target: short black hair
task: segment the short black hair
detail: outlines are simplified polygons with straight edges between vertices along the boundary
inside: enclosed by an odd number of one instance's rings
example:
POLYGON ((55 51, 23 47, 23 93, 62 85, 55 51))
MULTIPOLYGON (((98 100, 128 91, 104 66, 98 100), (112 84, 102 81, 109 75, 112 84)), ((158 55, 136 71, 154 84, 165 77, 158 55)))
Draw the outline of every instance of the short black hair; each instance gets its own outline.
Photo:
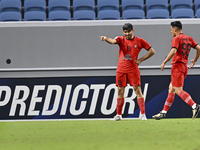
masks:
POLYGON ((173 27, 177 27, 178 29, 182 30, 182 25, 180 21, 173 21, 175 22, 171 22, 171 26, 173 27))
POLYGON ((123 26, 123 31, 126 30, 128 30, 130 32, 132 29, 133 31, 133 25, 129 23, 125 23, 123 26))

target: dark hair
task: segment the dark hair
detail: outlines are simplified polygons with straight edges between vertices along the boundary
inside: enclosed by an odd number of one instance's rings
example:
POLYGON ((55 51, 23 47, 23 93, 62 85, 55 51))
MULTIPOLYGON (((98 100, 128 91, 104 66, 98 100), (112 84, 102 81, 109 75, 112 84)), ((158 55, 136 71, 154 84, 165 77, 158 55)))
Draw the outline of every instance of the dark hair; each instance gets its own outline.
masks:
POLYGON ((132 29, 133 31, 133 27, 132 24, 128 23, 125 23, 123 26, 123 30, 128 30, 130 32, 132 29))
POLYGON ((171 26, 173 27, 177 27, 178 29, 182 30, 182 25, 180 21, 173 21, 175 22, 171 22, 171 26))

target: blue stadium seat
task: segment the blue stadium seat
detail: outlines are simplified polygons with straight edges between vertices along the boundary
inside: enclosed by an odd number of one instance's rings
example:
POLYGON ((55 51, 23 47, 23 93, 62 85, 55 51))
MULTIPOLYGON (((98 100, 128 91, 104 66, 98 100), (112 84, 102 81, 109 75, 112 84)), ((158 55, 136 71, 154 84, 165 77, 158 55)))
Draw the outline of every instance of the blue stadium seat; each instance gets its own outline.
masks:
POLYGON ((102 10, 98 12, 98 20, 119 20, 120 18, 120 12, 117 10, 102 10))
POLYGON ((68 11, 64 11, 60 10, 62 11, 56 10, 58 11, 53 11, 49 12, 49 21, 53 21, 66 20, 71 20, 71 13, 68 11))
POLYGON ((97 3, 97 12, 101 11, 102 10, 118 10, 119 12, 119 0, 98 0, 97 3))
POLYGON ((171 12, 175 9, 186 8, 193 9, 193 4, 192 0, 172 0, 170 1, 171 7, 171 12))
POLYGON ((165 9, 150 9, 147 13, 147 19, 169 19, 169 11, 165 9))
POLYGON ((78 10, 80 11, 75 11, 73 16, 74 20, 95 20, 96 19, 96 15, 94 11, 90 10, 78 10))
POLYGON ((195 14, 197 14, 197 10, 200 9, 200 0, 194 0, 195 8, 195 14))
POLYGON ((194 18, 194 11, 191 9, 186 9, 188 8, 184 9, 174 9, 171 14, 171 17, 174 18, 194 18))
POLYGON ((46 13, 43 11, 29 11, 25 13, 24 16, 24 21, 46 21, 46 13))
POLYGON ((25 0, 24 3, 24 12, 33 11, 41 11, 46 12, 46 0, 25 0))
POLYGON ((48 6, 49 12, 54 11, 58 11, 56 10, 63 11, 70 11, 70 0, 49 0, 48 6))
POLYGON ((1 19, 0 20, 3 21, 21 21, 22 20, 22 16, 20 12, 17 12, 11 11, 9 12, 2 12, 1 15, 1 19))
POLYGON ((22 20, 21 7, 22 7, 21 4, 21 0, 14 0, 16 1, 10 0, 1 0, 0 3, 1 3, 0 7, 1 17, 1 21, 20 21, 22 20))
POLYGON ((27 21, 46 21, 46 0, 25 0, 24 3, 24 20, 27 21))
POLYGON ((81 10, 90 10, 95 11, 95 1, 93 0, 73 0, 73 12, 81 10))
POLYGON ((1 0, 1 7, 0 11, 3 12, 11 12, 9 11, 21 12, 21 8, 22 8, 21 4, 21 0, 1 0))
POLYGON ((49 0, 49 6, 48 4, 49 12, 49 21, 64 20, 71 20, 70 4, 70 0, 49 0))
POLYGON ((133 0, 135 1, 131 0, 122 0, 122 13, 125 9, 126 10, 134 9, 135 11, 135 9, 144 10, 144 0, 133 0))
POLYGON ((200 18, 200 9, 198 9, 196 13, 196 17, 199 18, 200 18))
POLYGON ((168 0, 146 0, 146 12, 147 12, 152 9, 164 9, 168 10, 168 0))
POLYGON ((140 9, 136 10, 131 9, 129 10, 124 10, 122 13, 122 18, 125 19, 145 19, 145 14, 143 10, 138 10, 140 9))

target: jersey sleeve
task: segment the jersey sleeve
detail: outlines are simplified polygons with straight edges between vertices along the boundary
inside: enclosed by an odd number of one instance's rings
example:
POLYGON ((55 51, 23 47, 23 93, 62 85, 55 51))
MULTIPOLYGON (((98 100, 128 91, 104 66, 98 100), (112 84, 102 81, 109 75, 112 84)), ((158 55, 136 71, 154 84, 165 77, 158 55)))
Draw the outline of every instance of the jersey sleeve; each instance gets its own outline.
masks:
POLYGON ((176 48, 178 51, 179 45, 178 38, 174 37, 172 40, 171 45, 171 49, 174 48, 176 48))
POLYGON ((192 46, 191 44, 192 48, 195 48, 198 44, 191 36, 192 46))
POLYGON ((148 51, 151 47, 151 46, 147 41, 142 38, 141 39, 141 43, 144 49, 146 49, 148 51))
POLYGON ((120 36, 116 36, 118 37, 115 37, 115 40, 118 42, 115 44, 119 45, 121 44, 121 42, 122 38, 120 36))

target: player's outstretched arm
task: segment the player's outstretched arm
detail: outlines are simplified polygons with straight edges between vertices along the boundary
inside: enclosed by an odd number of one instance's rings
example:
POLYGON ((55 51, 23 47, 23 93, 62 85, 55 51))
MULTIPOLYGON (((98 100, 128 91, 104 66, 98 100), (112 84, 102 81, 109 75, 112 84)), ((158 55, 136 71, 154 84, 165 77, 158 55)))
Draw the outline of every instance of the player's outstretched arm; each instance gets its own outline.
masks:
POLYGON ((149 58, 155 54, 156 53, 154 49, 151 47, 146 55, 139 59, 135 61, 138 66, 142 61, 143 61, 149 58))
POLYGON ((172 48, 168 55, 161 65, 161 69, 163 72, 165 64, 174 56, 177 51, 177 49, 176 48, 172 48))
POLYGON ((193 67, 198 59, 200 55, 200 46, 198 45, 195 47, 196 51, 197 49, 195 58, 190 61, 191 63, 189 67, 189 69, 193 67))
POLYGON ((105 41, 110 44, 116 44, 117 42, 117 40, 115 39, 109 38, 105 36, 99 36, 102 41, 105 41))

